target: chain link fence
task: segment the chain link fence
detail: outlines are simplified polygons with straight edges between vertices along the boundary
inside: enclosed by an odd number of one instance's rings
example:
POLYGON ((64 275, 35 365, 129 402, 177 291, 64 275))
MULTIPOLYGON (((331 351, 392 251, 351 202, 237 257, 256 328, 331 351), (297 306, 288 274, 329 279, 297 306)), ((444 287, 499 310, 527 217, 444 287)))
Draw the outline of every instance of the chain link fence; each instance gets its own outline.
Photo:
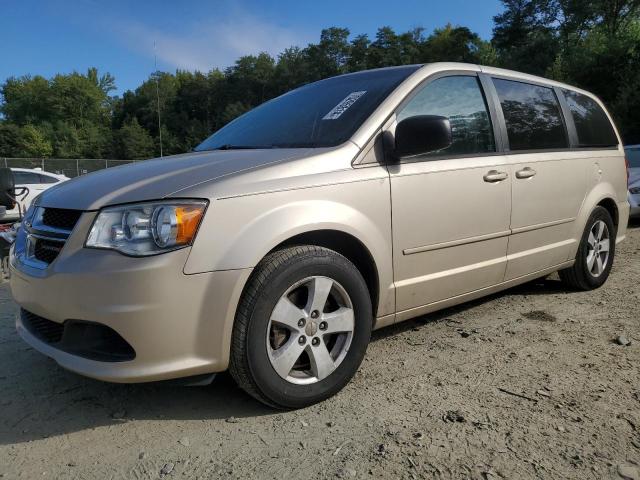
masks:
POLYGON ((89 159, 65 159, 43 158, 14 158, 0 157, 0 166, 12 168, 26 168, 30 169, 39 168, 45 171, 57 174, 61 174, 71 178, 89 173, 94 171, 135 162, 134 160, 89 159))

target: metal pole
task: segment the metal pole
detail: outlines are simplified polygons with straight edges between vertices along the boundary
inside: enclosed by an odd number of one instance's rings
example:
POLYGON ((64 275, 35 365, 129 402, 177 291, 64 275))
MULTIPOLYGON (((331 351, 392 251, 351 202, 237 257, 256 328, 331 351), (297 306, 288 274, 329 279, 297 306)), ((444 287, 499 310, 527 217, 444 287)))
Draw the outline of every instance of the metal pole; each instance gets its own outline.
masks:
POLYGON ((45 161, 44 156, 41 160, 41 170, 44 171, 45 171, 45 161))
POLYGON ((79 161, 80 160, 76 159, 76 169, 77 175, 75 176, 80 176, 79 167, 79 161))
POLYGON ((159 87, 159 73, 157 68, 157 64, 156 43, 154 39, 154 63, 155 73, 156 87, 157 107, 157 111, 159 134, 160 157, 163 157, 163 148, 162 140, 161 121, 160 106, 159 87))

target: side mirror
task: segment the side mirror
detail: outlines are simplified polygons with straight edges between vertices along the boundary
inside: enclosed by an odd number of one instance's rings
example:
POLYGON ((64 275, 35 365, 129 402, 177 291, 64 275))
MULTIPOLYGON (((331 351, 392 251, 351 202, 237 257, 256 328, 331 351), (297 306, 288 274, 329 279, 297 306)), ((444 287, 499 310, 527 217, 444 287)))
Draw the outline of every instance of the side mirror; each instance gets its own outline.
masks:
POLYGON ((8 209, 13 209, 15 206, 15 182, 14 175, 10 168, 0 168, 0 206, 4 206, 8 209))
POLYGON ((449 119, 446 117, 430 115, 420 115, 407 118, 398 123, 395 133, 395 154, 398 158, 408 156, 423 154, 443 149, 452 144, 452 132, 449 119))

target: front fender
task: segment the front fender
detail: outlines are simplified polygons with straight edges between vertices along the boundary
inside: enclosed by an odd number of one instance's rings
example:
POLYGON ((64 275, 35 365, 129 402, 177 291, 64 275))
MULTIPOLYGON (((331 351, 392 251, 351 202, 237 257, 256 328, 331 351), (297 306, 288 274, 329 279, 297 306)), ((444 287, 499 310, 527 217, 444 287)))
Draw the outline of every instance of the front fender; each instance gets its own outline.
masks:
POLYGON ((341 184, 337 184, 229 198, 215 201, 209 208, 185 266, 185 273, 190 274, 209 271, 254 268, 265 255, 279 244, 299 234, 320 230, 337 230, 351 235, 359 240, 370 252, 378 269, 380 299, 379 314, 393 309, 393 291, 391 228, 391 219, 388 177, 341 184))

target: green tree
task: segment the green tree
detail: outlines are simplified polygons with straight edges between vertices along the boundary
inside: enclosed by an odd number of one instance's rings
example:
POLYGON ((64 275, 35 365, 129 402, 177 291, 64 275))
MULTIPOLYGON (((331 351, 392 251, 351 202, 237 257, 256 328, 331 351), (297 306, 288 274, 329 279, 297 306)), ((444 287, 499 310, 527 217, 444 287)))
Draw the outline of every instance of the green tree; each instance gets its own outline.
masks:
POLYGON ((278 94, 283 93, 308 82, 309 76, 309 72, 308 67, 309 59, 306 51, 298 47, 293 47, 285 49, 279 56, 275 68, 274 76, 275 89, 278 94))
POLYGON ((21 135, 21 131, 20 127, 12 123, 6 122, 0 122, 0 157, 17 157, 19 149, 19 140, 21 135))
POLYGON ((8 78, 2 86, 1 91, 3 102, 0 111, 4 116, 6 121, 19 125, 25 125, 29 123, 38 123, 44 121, 50 121, 52 114, 52 99, 50 95, 49 84, 48 80, 41 76, 24 76, 19 78, 12 77, 8 78))
POLYGON ((22 127, 17 141, 17 147, 16 156, 30 158, 38 158, 51 156, 53 149, 50 142, 38 127, 29 124, 22 127))
POLYGON ((478 35, 472 32, 466 27, 455 27, 448 23, 444 28, 436 29, 426 40, 422 46, 421 60, 425 62, 430 62, 449 61, 471 63, 480 63, 480 52, 485 43, 481 39, 478 35))
POLYGON ((223 121, 225 124, 230 122, 244 113, 248 111, 251 108, 245 104, 241 102, 233 102, 235 103, 228 104, 225 109, 223 113, 223 121))
POLYGON ((125 124, 118 130, 116 137, 116 150, 120 159, 142 159, 151 158, 154 154, 155 149, 153 139, 149 133, 138 122, 136 117, 124 123, 125 124))
POLYGON ((368 48, 367 63, 367 68, 378 68, 400 64, 402 48, 399 38, 391 27, 387 26, 378 29, 375 39, 368 48))
POLYGON ((48 135, 52 139, 53 153, 57 158, 78 158, 82 156, 82 144, 77 128, 72 124, 62 121, 57 121, 53 128, 53 132, 48 135))
POLYGON ((113 158, 113 150, 112 146, 113 140, 113 133, 109 125, 105 125, 88 124, 78 129, 78 133, 81 151, 79 155, 83 158, 113 158))
POLYGON ((347 67, 348 71, 353 72, 366 69, 368 65, 369 47, 371 42, 366 34, 357 36, 351 41, 350 48, 350 54, 347 63, 347 67))
POLYGON ((318 44, 309 44, 305 50, 305 53, 308 59, 306 64, 308 75, 308 80, 312 81, 340 74, 345 72, 350 52, 350 46, 348 41, 349 29, 333 27, 321 30, 320 41, 318 44))
POLYGON ((553 0, 502 0, 505 9, 502 13, 494 17, 494 25, 492 42, 498 53, 501 65, 508 68, 540 75, 544 75, 549 67, 553 64, 560 48, 560 44, 554 25, 557 15, 557 8, 553 0))

